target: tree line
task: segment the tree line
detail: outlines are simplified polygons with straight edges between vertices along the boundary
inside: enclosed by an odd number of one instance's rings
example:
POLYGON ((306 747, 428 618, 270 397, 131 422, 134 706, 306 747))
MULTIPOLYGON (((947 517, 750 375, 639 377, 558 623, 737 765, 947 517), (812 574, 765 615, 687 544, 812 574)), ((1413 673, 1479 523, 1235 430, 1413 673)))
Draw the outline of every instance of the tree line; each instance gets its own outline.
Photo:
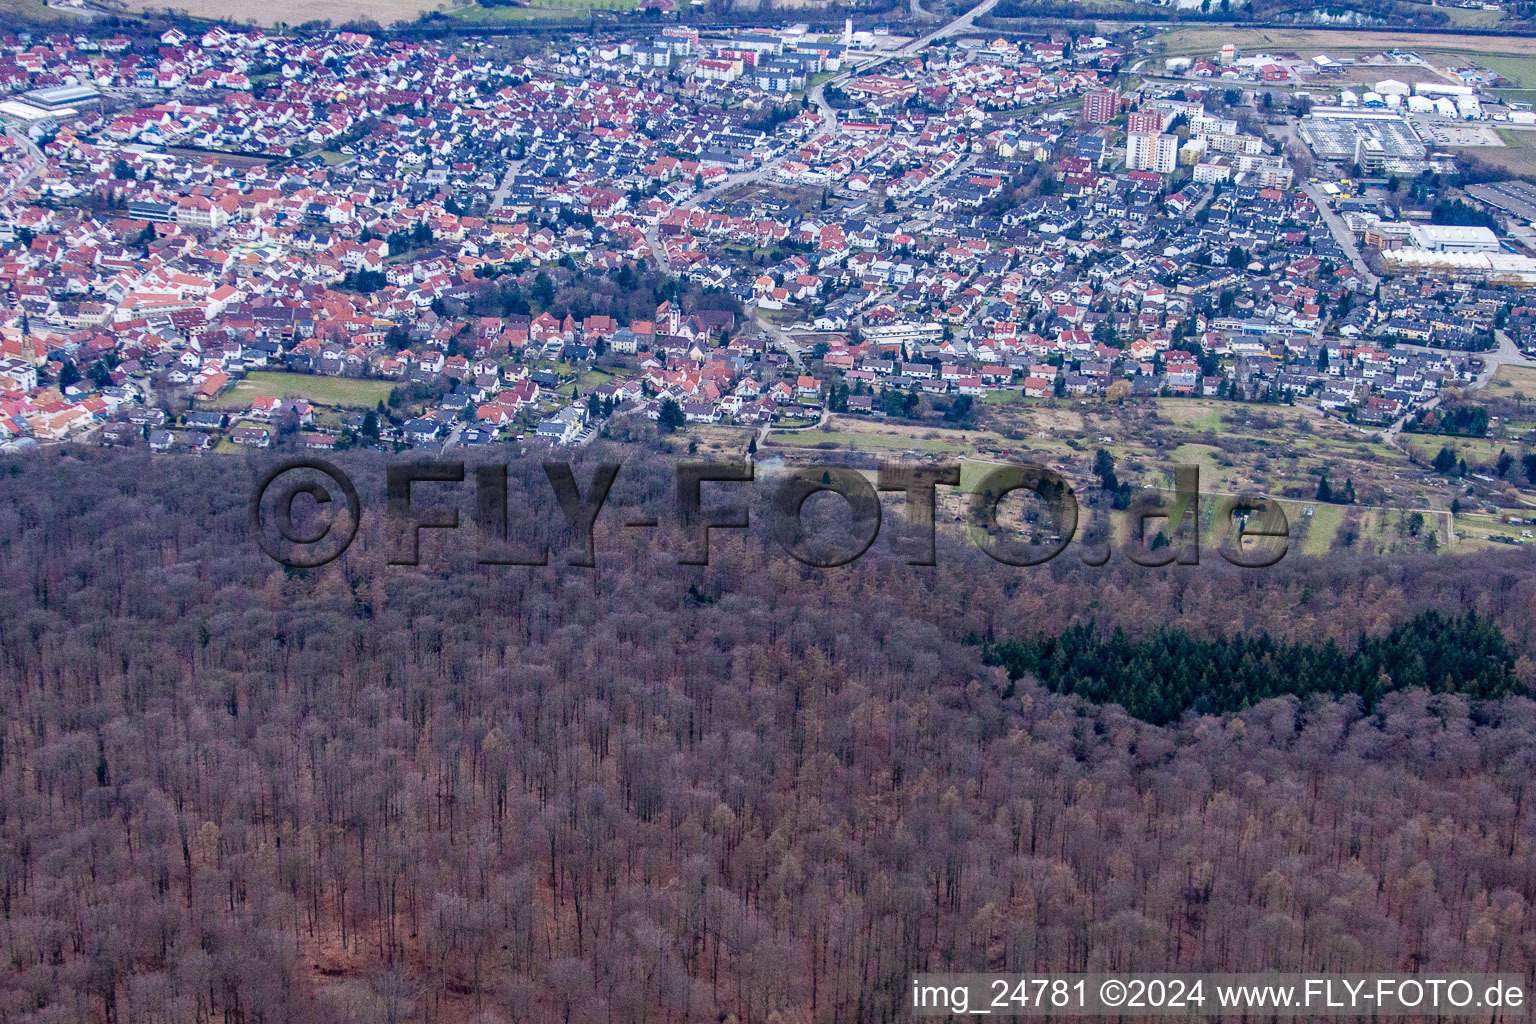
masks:
POLYGON ((1319 643, 1277 641, 1267 633, 1198 639, 1176 626, 1160 627, 1134 640, 1120 628, 1104 638, 1091 623, 1074 626, 1055 636, 1043 635, 988 645, 986 663, 1003 666, 1013 680, 1031 673, 1054 692, 1075 694, 1096 703, 1119 703, 1134 717, 1165 725, 1187 712, 1210 714, 1237 711, 1278 696, 1358 696, 1370 710, 1387 694, 1412 687, 1485 699, 1527 694, 1530 672, 1522 666, 1523 680, 1516 676, 1516 656, 1502 630, 1474 613, 1453 618, 1429 609, 1381 637, 1361 636, 1353 651, 1345 651, 1332 639, 1319 643))

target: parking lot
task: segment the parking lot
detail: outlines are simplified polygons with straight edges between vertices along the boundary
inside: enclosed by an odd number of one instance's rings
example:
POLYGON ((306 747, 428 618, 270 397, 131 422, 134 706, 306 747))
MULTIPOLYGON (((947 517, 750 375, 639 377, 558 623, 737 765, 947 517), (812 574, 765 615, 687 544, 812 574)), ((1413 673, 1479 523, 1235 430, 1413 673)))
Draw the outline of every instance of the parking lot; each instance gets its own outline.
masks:
POLYGON ((1487 125, 1466 123, 1431 117, 1418 116, 1412 118, 1415 129, 1422 138, 1433 145, 1447 147, 1503 147, 1505 143, 1495 130, 1487 125))

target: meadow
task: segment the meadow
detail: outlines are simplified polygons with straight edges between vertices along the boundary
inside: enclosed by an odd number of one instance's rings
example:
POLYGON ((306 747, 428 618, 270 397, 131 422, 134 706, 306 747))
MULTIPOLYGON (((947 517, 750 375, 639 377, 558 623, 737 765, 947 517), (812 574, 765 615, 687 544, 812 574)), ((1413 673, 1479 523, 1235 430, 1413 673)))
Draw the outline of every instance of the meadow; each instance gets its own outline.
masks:
POLYGON ((212 405, 221 409, 241 409, 249 407, 252 400, 258 397, 271 397, 303 400, 317 406, 368 409, 387 399, 395 387, 390 382, 271 371, 254 371, 220 396, 212 405))

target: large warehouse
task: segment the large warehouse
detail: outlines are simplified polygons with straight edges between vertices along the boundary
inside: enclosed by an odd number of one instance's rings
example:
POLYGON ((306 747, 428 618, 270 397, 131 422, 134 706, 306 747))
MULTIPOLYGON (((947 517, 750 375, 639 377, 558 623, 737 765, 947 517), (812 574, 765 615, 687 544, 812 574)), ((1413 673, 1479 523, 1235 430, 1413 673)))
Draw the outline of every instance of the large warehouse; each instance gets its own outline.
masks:
POLYGON ((1506 181, 1468 186, 1467 192, 1480 202, 1530 222, 1536 222, 1536 187, 1524 181, 1506 181))
POLYGON ((1437 252, 1482 252, 1499 251, 1500 244, 1494 232, 1487 227, 1422 224, 1413 224, 1409 230, 1410 239, 1415 247, 1437 252))
POLYGON ((1318 108, 1299 122, 1300 135, 1318 159, 1343 162, 1353 162, 1361 139, 1372 139, 1381 146, 1383 158, 1389 160, 1422 160, 1427 152, 1427 148, 1409 123, 1399 115, 1383 111, 1335 108, 1318 108))
POLYGON ((57 111, 51 111, 17 100, 0 100, 0 121, 26 128, 44 121, 66 120, 78 114, 73 108, 63 108, 57 111))
POLYGON ((99 104, 101 97, 99 90, 89 86, 64 85, 34 90, 23 94, 21 99, 33 106, 52 112, 61 114, 67 109, 71 115, 79 111, 99 104))

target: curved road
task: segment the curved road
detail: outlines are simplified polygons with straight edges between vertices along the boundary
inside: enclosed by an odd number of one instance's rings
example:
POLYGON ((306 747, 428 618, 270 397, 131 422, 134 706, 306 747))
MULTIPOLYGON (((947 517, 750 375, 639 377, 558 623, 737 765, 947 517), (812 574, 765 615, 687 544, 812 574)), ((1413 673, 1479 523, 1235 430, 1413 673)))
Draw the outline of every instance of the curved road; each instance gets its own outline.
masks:
MULTIPOLYGON (((1530 368, 1536 368, 1536 359, 1522 353, 1505 331, 1495 330, 1495 336, 1499 344, 1492 352, 1467 353, 1478 357, 1483 363, 1483 368, 1476 380, 1466 387, 1467 391, 1480 390, 1491 381, 1501 366, 1507 365, 1530 368)), ((1410 352, 1445 355, 1448 350, 1422 346, 1399 344, 1397 348, 1410 352)))
POLYGON ((1468 390, 1475 390, 1484 387, 1493 377, 1501 365, 1510 365, 1531 368, 1536 368, 1536 359, 1523 354, 1504 330, 1495 330, 1495 336, 1499 343, 1499 347, 1491 353, 1486 354, 1482 357, 1484 362, 1484 371, 1468 390))
MULTIPOLYGON (((1476 380, 1469 384, 1465 390, 1470 392, 1481 389, 1492 380, 1501 366, 1507 365, 1531 368, 1536 368, 1536 359, 1523 354, 1506 332, 1499 330, 1494 333, 1500 345, 1494 351, 1478 354, 1484 365, 1476 380)), ((1381 437, 1386 443, 1393 444, 1404 426, 1409 414, 1405 413, 1381 432, 1381 437)), ((1421 346, 1399 345, 1398 348, 1413 352, 1444 354, 1446 350, 1421 346)), ((1433 409, 1440 404, 1442 398, 1438 395, 1411 411, 1416 412, 1433 409)))

